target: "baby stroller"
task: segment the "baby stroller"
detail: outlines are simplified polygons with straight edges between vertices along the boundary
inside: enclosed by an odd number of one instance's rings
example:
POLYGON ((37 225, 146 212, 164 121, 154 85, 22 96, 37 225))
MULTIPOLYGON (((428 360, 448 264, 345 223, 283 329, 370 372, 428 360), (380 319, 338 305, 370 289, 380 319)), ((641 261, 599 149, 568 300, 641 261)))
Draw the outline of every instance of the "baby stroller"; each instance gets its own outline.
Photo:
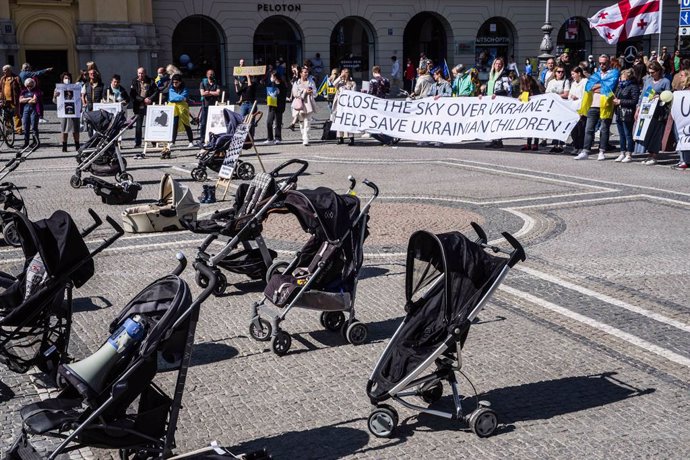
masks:
POLYGON ((72 288, 81 286, 93 276, 94 270, 93 257, 115 242, 124 232, 109 216, 106 220, 117 232, 90 252, 83 239, 101 225, 102 221, 94 211, 88 210, 95 222, 80 233, 69 214, 63 211, 57 211, 48 219, 32 222, 22 213, 12 213, 26 260, 23 272, 15 278, 3 276, 7 289, 0 294, 0 361, 14 372, 25 373, 34 365, 54 378, 58 365, 67 361, 67 351, 72 314, 72 288))
POLYGON ((30 145, 15 154, 0 170, 0 228, 4 239, 7 244, 18 247, 21 243, 12 215, 9 211, 21 212, 27 215, 25 205, 18 188, 12 182, 2 182, 8 175, 18 168, 20 164, 27 160, 30 155, 38 149, 39 145, 37 137, 33 134, 33 139, 30 145))
POLYGON ((294 306, 323 312, 320 317, 321 325, 331 331, 341 331, 348 342, 357 345, 365 341, 368 333, 366 325, 355 319, 355 301, 358 276, 363 260, 363 244, 368 232, 369 208, 379 193, 378 187, 366 179, 362 182, 373 189, 374 194, 360 211, 360 201, 354 194, 355 179, 350 177, 351 185, 347 195, 339 195, 331 189, 320 187, 314 190, 288 191, 284 203, 285 209, 297 217, 304 231, 313 235, 290 263, 274 264, 267 275, 268 281, 263 300, 252 305, 252 318, 249 329, 250 335, 258 341, 272 341, 271 348, 279 356, 286 355, 291 345, 291 336, 280 328, 280 324, 294 306), (261 317, 264 311, 269 315, 269 321, 261 317), (348 313, 347 321, 344 312, 348 313))
POLYGON ((183 254, 178 254, 179 264, 172 273, 153 282, 133 298, 110 324, 110 337, 97 352, 78 362, 60 366, 58 373, 65 379, 66 387, 55 397, 25 406, 20 411, 23 424, 22 432, 12 445, 7 455, 9 459, 41 458, 31 442, 33 435, 62 439, 61 443, 47 456, 54 460, 59 454, 85 447, 119 450, 120 459, 169 458, 175 445, 175 434, 190 361, 200 306, 214 290, 216 280, 214 272, 203 264, 195 264, 195 268, 209 278, 208 287, 194 300, 188 285, 179 277, 187 264, 183 254), (171 371, 175 371, 174 388, 168 395, 156 380, 157 374, 163 370, 170 379, 171 371))
POLYGON ((88 172, 97 176, 114 176, 116 181, 133 181, 132 175, 126 172, 126 161, 122 156, 118 142, 120 136, 133 125, 135 118, 126 122, 126 114, 123 110, 114 115, 106 110, 89 111, 83 115, 85 123, 93 129, 93 134, 89 140, 81 146, 76 156, 77 166, 75 173, 70 180, 70 185, 74 188, 80 188, 83 184, 81 177, 83 172, 88 172))
MULTIPOLYGON (((265 279, 268 272, 275 268, 271 265, 278 254, 267 247, 261 234, 263 229, 262 225, 270 212, 280 212, 283 208, 283 201, 289 190, 295 188, 298 178, 308 168, 308 162, 293 158, 282 164, 269 173, 260 173, 248 184, 241 184, 237 190, 233 207, 227 210, 217 211, 208 220, 193 222, 185 222, 185 226, 194 233, 210 233, 199 248, 198 259, 207 263, 216 270, 216 276, 218 280, 214 294, 221 295, 227 287, 227 278, 220 272, 220 268, 247 276, 253 279, 265 279), (219 253, 212 256, 206 253, 207 247, 221 235, 231 238, 219 253), (276 182, 282 171, 293 164, 297 164, 301 167, 282 182, 276 182), (252 247, 252 240, 257 247, 252 247), (237 249, 241 244, 243 249, 237 249)), ((200 272, 196 282, 201 287, 205 287, 208 282, 200 272)))
POLYGON ((426 231, 418 231, 411 236, 408 247, 405 280, 406 316, 380 357, 367 383, 367 392, 374 407, 368 419, 368 428, 376 437, 391 437, 398 422, 398 415, 395 409, 383 402, 391 399, 410 409, 455 420, 464 420, 479 437, 489 437, 497 427, 497 417, 485 401, 478 401, 477 408, 466 416, 463 411, 455 371, 461 371, 461 351, 472 323, 512 267, 519 261, 525 261, 525 254, 519 242, 508 233, 501 234, 513 248, 511 252, 487 245, 485 232, 475 223, 471 223, 479 237, 474 243, 457 231, 436 235, 426 231), (451 387, 455 407, 453 412, 446 412, 417 405, 406 398, 417 396, 429 404, 440 400, 443 394, 443 381, 447 381, 451 387), (504 253, 509 257, 491 256, 486 250, 504 253), (436 368, 432 372, 420 377, 433 364, 436 368))
POLYGON ((233 157, 235 161, 232 178, 239 178, 243 180, 250 180, 254 178, 255 170, 253 165, 238 159, 250 130, 249 124, 243 123, 242 115, 225 108, 223 112, 226 128, 226 134, 219 134, 210 133, 209 142, 203 146, 201 151, 197 154, 198 164, 191 172, 192 179, 202 182, 208 178, 206 168, 219 172, 227 156, 233 157))

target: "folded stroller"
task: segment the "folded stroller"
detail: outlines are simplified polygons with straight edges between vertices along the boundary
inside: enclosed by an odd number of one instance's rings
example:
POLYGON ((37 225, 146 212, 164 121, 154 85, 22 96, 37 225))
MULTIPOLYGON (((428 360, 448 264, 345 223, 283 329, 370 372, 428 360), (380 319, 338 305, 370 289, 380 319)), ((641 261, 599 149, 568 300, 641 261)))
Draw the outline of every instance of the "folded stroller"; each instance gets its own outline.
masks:
POLYGON ((342 195, 322 186, 314 190, 288 191, 284 203, 286 210, 297 217, 304 231, 313 235, 290 263, 275 264, 268 272, 268 284, 264 291, 265 299, 252 305, 252 319, 250 323, 250 336, 259 341, 272 341, 271 348, 279 356, 286 354, 291 346, 291 336, 279 327, 291 308, 298 307, 321 311, 320 322, 325 328, 332 331, 340 330, 347 341, 357 346, 365 341, 368 333, 366 325, 355 319, 355 299, 359 272, 363 261, 363 244, 368 232, 369 208, 380 192, 375 184, 367 180, 362 182, 373 189, 374 194, 360 211, 360 201, 354 194, 355 179, 350 176, 351 186, 347 194, 342 195), (261 316, 265 311, 269 316, 268 321, 261 316), (348 313, 347 321, 344 312, 348 313))
POLYGON ((175 445, 174 438, 193 346, 200 305, 208 298, 215 286, 215 273, 203 264, 196 265, 196 269, 205 273, 209 280, 208 287, 194 300, 188 285, 179 277, 187 264, 183 254, 178 254, 179 264, 172 274, 162 277, 145 288, 130 301, 110 325, 110 337, 97 352, 78 362, 60 366, 59 372, 66 382, 66 387, 55 397, 26 406, 20 410, 23 426, 21 435, 15 440, 7 455, 8 459, 26 459, 41 458, 31 442, 33 435, 62 439, 61 443, 46 458, 55 459, 59 454, 86 447, 119 450, 120 459, 169 458, 175 445), (170 371, 177 371, 173 390, 166 394, 155 377, 162 371, 166 372, 169 381, 170 371))
POLYGON ((368 419, 368 428, 376 437, 391 437, 398 422, 398 415, 395 409, 384 402, 391 399, 410 409, 455 420, 463 420, 480 437, 490 436, 498 426, 497 414, 490 409, 486 401, 478 401, 476 408, 466 416, 463 411, 455 371, 461 371, 461 351, 472 323, 512 267, 519 261, 525 261, 525 253, 518 241, 508 233, 501 234, 514 249, 510 251, 487 245, 485 232, 475 223, 471 223, 479 237, 474 243, 457 231, 437 235, 424 231, 418 231, 411 236, 408 247, 405 280, 406 316, 380 357, 367 383, 367 393, 375 407, 368 419), (415 396, 430 404, 440 400, 443 394, 443 381, 447 381, 451 387, 455 408, 454 412, 446 412, 417 405, 406 399, 415 396), (504 257, 491 255, 486 250, 508 254, 504 257), (429 373, 424 372, 433 365, 435 369, 429 373))
POLYGON ((82 184, 94 189, 96 195, 100 197, 103 203, 113 205, 129 204, 137 199, 138 193, 141 189, 141 184, 136 182, 124 181, 117 183, 110 183, 104 180, 94 176, 90 176, 82 179, 82 184))
POLYGON ((203 182, 208 178, 207 168, 219 173, 227 155, 236 156, 232 177, 244 180, 252 180, 255 174, 255 169, 253 165, 238 159, 250 129, 249 124, 243 123, 243 117, 235 112, 224 108, 223 115, 226 126, 226 133, 220 135, 211 133, 208 142, 197 155, 198 165, 190 171, 193 180, 203 182))
POLYGON ((8 182, 0 183, 0 227, 5 243, 17 247, 21 245, 21 241, 17 229, 12 213, 7 211, 13 211, 26 214, 24 202, 18 189, 13 183, 8 182))
POLYGON ((67 350, 72 313, 72 288, 81 286, 92 277, 94 270, 93 257, 114 242, 124 233, 109 216, 106 220, 117 232, 90 253, 83 239, 103 223, 95 211, 89 210, 95 223, 80 233, 70 216, 65 211, 57 211, 48 219, 32 222, 22 213, 12 213, 26 261, 22 273, 16 277, 4 275, 2 284, 7 287, 0 295, 0 361, 14 372, 24 373, 33 365, 54 378, 58 365, 68 360, 67 350))
MULTIPOLYGON (((253 279, 266 279, 267 273, 275 269, 272 264, 277 254, 274 250, 268 249, 262 236, 263 223, 271 212, 283 212, 283 202, 287 192, 295 187, 298 179, 308 167, 308 162, 293 158, 282 164, 269 173, 259 173, 250 184, 241 184, 237 190, 233 207, 229 209, 215 212, 208 220, 185 223, 186 227, 194 233, 210 233, 199 249, 198 260, 207 262, 210 266, 215 267, 217 280, 215 295, 221 295, 227 287, 227 278, 220 272, 220 268, 247 276, 253 279), (209 255, 206 251, 210 244, 221 235, 230 238, 218 254, 209 255), (283 170, 294 164, 300 165, 299 169, 282 181, 277 181, 283 170), (241 244, 243 249, 238 249, 241 244)), ((205 287, 208 281, 201 274, 196 283, 201 287, 205 287)))
POLYGON ((84 122, 93 129, 93 134, 89 140, 81 146, 76 156, 78 165, 74 175, 70 178, 70 185, 74 188, 79 188, 83 185, 81 177, 83 172, 87 172, 97 176, 114 176, 116 181, 133 181, 132 175, 126 172, 126 161, 121 155, 118 139, 135 123, 135 117, 126 122, 126 114, 123 110, 114 115, 106 110, 98 110, 84 113, 84 122))

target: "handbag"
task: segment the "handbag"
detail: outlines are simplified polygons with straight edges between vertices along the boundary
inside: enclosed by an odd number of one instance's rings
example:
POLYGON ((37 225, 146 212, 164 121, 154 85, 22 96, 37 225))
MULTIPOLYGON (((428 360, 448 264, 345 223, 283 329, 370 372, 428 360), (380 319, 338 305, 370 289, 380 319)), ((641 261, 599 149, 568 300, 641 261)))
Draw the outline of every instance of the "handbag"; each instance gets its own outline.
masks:
POLYGON ((293 109, 297 111, 301 111, 304 110, 304 102, 301 98, 297 97, 294 97, 291 103, 292 110, 293 109))

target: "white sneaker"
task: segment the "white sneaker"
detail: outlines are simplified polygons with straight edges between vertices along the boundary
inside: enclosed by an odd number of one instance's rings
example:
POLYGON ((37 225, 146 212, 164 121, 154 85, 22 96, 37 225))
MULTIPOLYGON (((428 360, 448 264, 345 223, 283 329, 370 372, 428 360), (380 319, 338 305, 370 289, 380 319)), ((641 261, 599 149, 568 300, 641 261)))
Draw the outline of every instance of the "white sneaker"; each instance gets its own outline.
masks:
POLYGON ((602 161, 606 160, 606 157, 603 151, 600 151, 597 158, 598 161, 602 161))
POLYGON ((189 144, 188 142, 187 148, 191 148, 195 147, 195 146, 194 142, 190 142, 189 144))
POLYGON ((628 163, 632 162, 632 157, 630 153, 626 153, 624 159, 620 161, 622 162, 620 163, 628 163))
POLYGON ((619 156, 613 161, 618 162, 622 162, 624 158, 625 160, 626 155, 625 152, 621 152, 619 156))
POLYGON ((643 163, 648 166, 656 165, 657 163, 655 159, 650 159, 643 163))
POLYGON ((47 120, 43 118, 39 118, 39 123, 47 123, 47 120))
POLYGON ((282 141, 278 139, 276 139, 273 143, 276 145, 278 145, 282 143, 282 141))
POLYGON ((578 155, 573 158, 576 160, 587 160, 589 156, 586 150, 582 150, 578 155))
POLYGON ((271 140, 266 140, 262 142, 261 141, 260 145, 267 145, 275 143, 271 140))
POLYGON ((440 142, 435 142, 432 144, 436 147, 441 147, 443 144, 440 142))

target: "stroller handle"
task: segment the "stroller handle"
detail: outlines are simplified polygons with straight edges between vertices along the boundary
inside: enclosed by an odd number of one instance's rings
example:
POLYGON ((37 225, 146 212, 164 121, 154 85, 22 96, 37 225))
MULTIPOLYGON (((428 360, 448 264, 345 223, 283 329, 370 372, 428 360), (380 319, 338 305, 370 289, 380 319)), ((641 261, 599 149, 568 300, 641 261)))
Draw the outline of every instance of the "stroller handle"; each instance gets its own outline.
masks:
POLYGON ((525 262, 526 258, 525 252, 522 246, 511 234, 507 232, 503 232, 502 235, 514 249, 514 250, 511 254, 508 264, 511 268, 515 265, 520 261, 525 262))
POLYGON ((95 222, 81 232, 81 237, 84 238, 92 232, 102 224, 102 220, 98 214, 92 209, 88 207, 88 212, 93 220, 95 222))
POLYGON ((121 226, 110 216, 106 216, 106 220, 110 226, 114 229, 118 236, 118 237, 124 234, 125 233, 121 226))
POLYGON ((179 252, 175 255, 178 261, 178 265, 172 273, 172 274, 176 276, 180 276, 181 274, 185 269, 187 265, 187 260, 183 252, 179 252))
POLYGON ((363 182, 365 185, 373 189, 374 193, 374 198, 378 197, 379 193, 379 189, 377 185, 367 179, 364 179, 363 182))
POLYGON ((295 172, 288 178, 288 182, 291 183, 296 182, 297 178, 302 175, 309 165, 307 161, 299 159, 290 159, 277 167, 272 171, 271 171, 270 175, 275 178, 283 169, 293 164, 301 164, 300 168, 295 172))

